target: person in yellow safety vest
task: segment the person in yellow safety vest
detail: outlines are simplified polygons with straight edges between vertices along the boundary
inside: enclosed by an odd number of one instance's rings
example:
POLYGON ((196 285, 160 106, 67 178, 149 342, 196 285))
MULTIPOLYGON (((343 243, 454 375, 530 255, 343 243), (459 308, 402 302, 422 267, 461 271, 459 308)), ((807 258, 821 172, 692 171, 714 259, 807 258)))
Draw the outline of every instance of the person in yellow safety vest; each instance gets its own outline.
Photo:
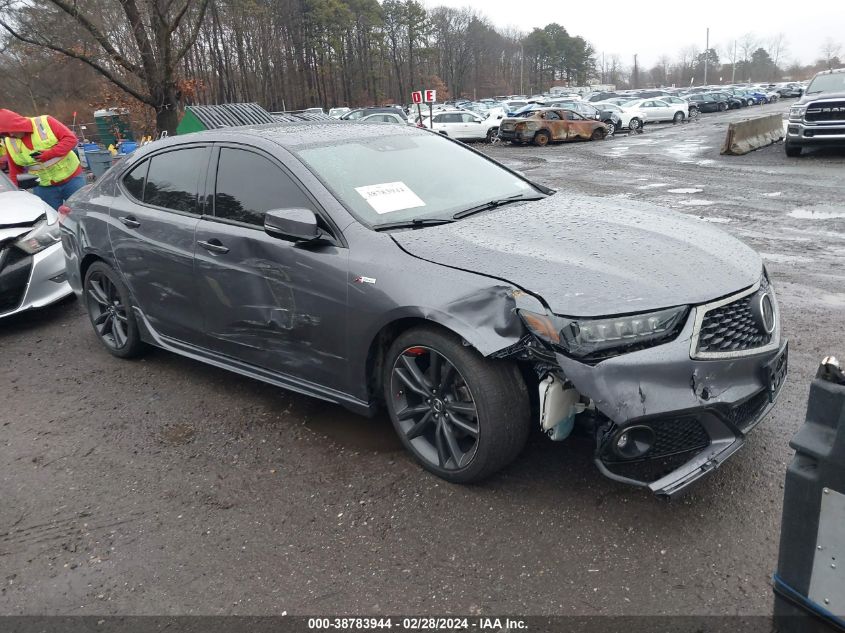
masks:
POLYGON ((74 151, 78 141, 76 136, 67 127, 51 116, 25 117, 7 109, 0 109, 0 136, 7 154, 10 178, 16 185, 18 175, 28 173, 37 176, 39 184, 31 191, 56 210, 74 193, 86 184, 78 157, 74 151))

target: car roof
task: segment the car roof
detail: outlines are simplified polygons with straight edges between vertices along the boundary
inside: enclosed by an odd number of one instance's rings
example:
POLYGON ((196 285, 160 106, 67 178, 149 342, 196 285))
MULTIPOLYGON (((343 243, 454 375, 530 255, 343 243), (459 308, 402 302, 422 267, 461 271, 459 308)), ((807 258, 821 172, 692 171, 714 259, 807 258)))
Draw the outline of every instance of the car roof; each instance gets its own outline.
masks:
POLYGON ((140 158, 157 149, 168 147, 174 148, 186 144, 202 142, 215 142, 238 141, 243 142, 258 141, 254 144, 259 146, 261 140, 269 141, 290 150, 299 149, 305 146, 324 145, 333 141, 339 143, 357 140, 367 140, 389 136, 411 136, 431 133, 414 126, 387 126, 379 122, 345 121, 333 119, 317 120, 316 121, 284 122, 254 126, 241 126, 204 131, 175 136, 149 143, 132 154, 140 158))

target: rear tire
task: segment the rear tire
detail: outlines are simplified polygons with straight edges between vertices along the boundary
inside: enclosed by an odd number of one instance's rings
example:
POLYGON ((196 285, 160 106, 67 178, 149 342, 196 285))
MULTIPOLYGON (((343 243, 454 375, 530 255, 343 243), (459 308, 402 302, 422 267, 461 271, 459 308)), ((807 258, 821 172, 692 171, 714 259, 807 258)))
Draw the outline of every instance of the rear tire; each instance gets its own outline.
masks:
POLYGON ((633 118, 629 121, 629 130, 633 131, 637 131, 641 126, 641 122, 637 117, 633 118))
POLYGON ((542 130, 537 132, 534 136, 533 143, 537 146, 541 147, 545 147, 549 143, 550 139, 548 132, 542 130))
POLYGON ((616 128, 616 124, 612 121, 608 121, 604 123, 607 127, 607 136, 611 136, 615 134, 616 128))
POLYGON ((786 156, 791 157, 800 157, 802 153, 802 147, 788 142, 784 142, 784 148, 786 156))
POLYGON ((457 335, 437 327, 421 326, 405 331, 390 346, 384 364, 384 395, 390 417, 403 444, 423 467, 443 479, 456 483, 470 483, 480 481, 500 470, 516 458, 524 447, 530 430, 530 404, 525 384, 515 363, 486 360, 473 349, 464 345, 457 335))
POLYGON ((112 355, 121 358, 130 358, 139 355, 146 347, 140 336, 138 325, 133 311, 130 292, 116 271, 103 262, 99 261, 92 264, 87 271, 83 284, 84 298, 91 323, 99 340, 112 355))

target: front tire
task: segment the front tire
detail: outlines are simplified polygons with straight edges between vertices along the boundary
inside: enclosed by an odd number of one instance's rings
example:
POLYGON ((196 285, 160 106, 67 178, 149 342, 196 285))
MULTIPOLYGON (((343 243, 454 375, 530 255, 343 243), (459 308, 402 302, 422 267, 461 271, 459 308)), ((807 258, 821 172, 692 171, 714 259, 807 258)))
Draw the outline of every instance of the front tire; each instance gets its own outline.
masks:
POLYGON ((673 124, 678 124, 683 122, 685 117, 683 113, 679 111, 680 112, 676 112, 673 118, 673 124))
POLYGON ((591 141, 597 141, 604 140, 607 134, 605 130, 601 128, 596 128, 591 135, 591 141))
POLYGON ((802 153, 802 147, 798 145, 792 144, 788 142, 784 142, 784 148, 786 156, 791 157, 800 157, 802 153))
POLYGON ((719 111, 723 112, 728 110, 728 104, 724 102, 720 102, 718 105, 718 107, 719 111))
POLYGON ((139 355, 146 346, 141 339, 137 322, 133 312, 131 297, 128 289, 118 274, 109 266, 103 262, 94 262, 86 272, 83 287, 86 305, 90 319, 99 340, 112 355, 122 358, 129 358, 139 355))
POLYGON ((403 444, 423 467, 441 478, 454 483, 471 483, 483 480, 513 461, 524 447, 530 428, 530 405, 525 384, 516 366, 512 363, 486 360, 474 350, 464 345, 456 335, 435 327, 425 326, 411 329, 399 336, 390 347, 384 365, 384 395, 390 417, 403 444))

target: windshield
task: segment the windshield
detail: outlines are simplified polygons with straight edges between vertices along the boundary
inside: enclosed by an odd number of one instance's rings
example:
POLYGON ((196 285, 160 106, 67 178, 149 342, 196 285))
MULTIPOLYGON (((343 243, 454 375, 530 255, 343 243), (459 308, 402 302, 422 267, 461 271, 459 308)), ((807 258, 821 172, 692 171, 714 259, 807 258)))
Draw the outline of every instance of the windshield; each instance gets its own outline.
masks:
POLYGON ((401 133, 308 147, 295 152, 298 158, 323 180, 336 196, 357 218, 370 227, 418 219, 450 218, 454 213, 493 200, 525 195, 536 196, 540 193, 527 182, 493 162, 454 142, 435 134, 409 134, 401 133))
POLYGON ((807 88, 806 93, 809 94, 827 92, 845 92, 845 72, 836 73, 816 76, 807 88))

